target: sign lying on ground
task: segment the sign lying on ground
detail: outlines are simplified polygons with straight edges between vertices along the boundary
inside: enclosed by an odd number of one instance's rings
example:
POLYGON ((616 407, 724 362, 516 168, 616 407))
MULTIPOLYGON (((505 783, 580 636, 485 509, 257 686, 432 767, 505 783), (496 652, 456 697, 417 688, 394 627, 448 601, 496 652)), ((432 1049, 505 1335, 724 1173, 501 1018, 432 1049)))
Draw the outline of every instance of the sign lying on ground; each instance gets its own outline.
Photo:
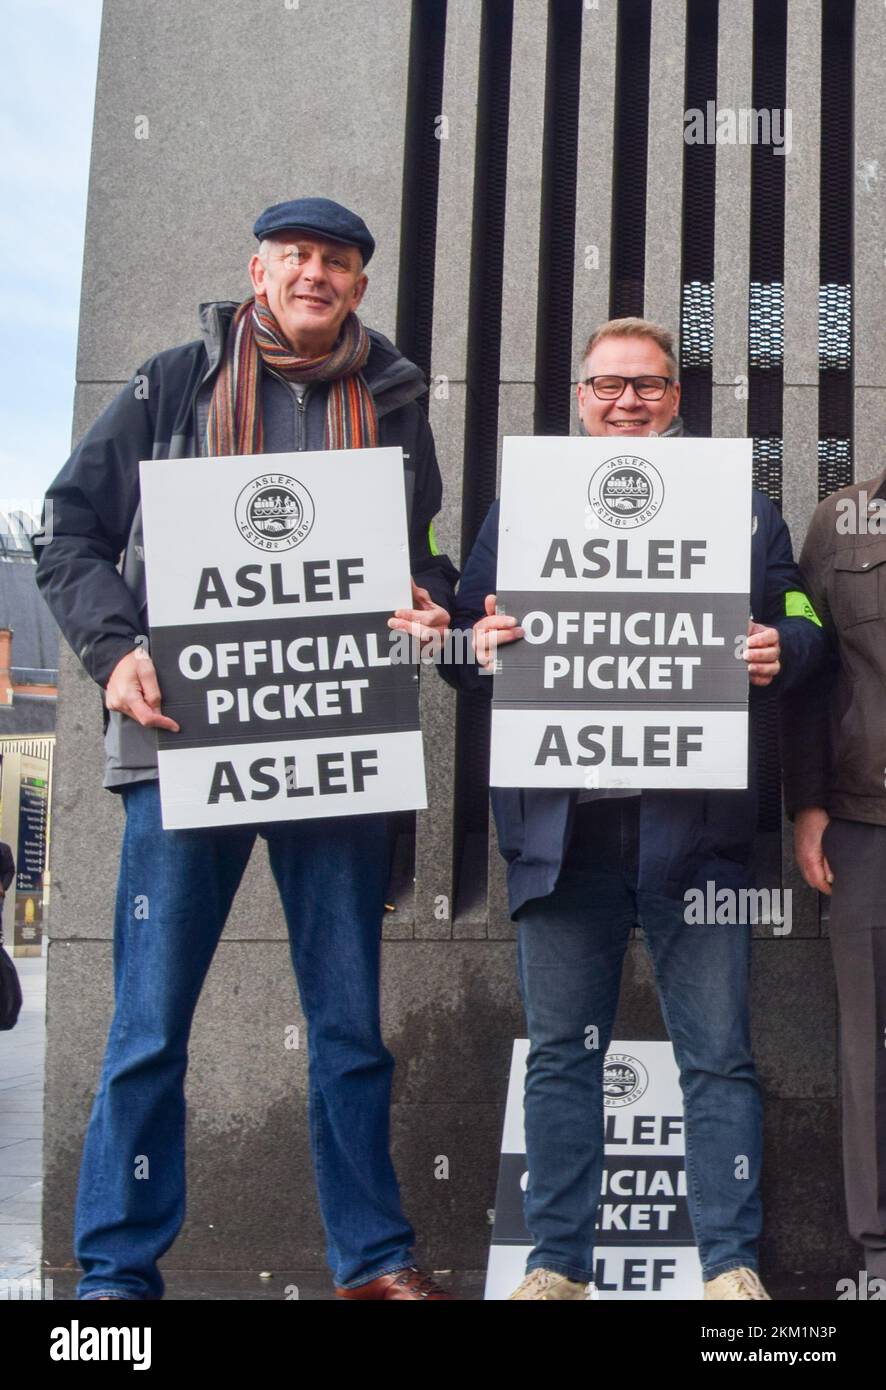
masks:
POLYGON ((152 657, 157 667, 165 714, 179 722, 181 732, 159 732, 159 765, 163 823, 169 829, 423 808, 426 802, 416 669, 392 640, 387 621, 395 607, 412 607, 402 457, 399 447, 187 460, 156 460, 140 464, 152 657))
POLYGON ((501 648, 493 692, 491 782, 494 786, 591 788, 741 788, 747 785, 748 676, 741 653, 748 630, 751 527, 751 440, 635 438, 619 449, 611 438, 511 437, 504 440, 497 584, 498 610, 516 616, 526 637, 501 648))
MULTIPOLYGON (((678 1072, 670 1042, 613 1041, 604 1062, 603 1091, 605 1138, 601 1201, 598 1212, 592 1297, 602 1299, 697 1299, 703 1296, 702 1274, 690 1219, 687 1197, 683 1109, 678 1072)), ((533 1243, 523 1217, 523 1200, 528 1178, 523 1105, 528 1039, 514 1041, 485 1295, 486 1300, 506 1300, 522 1280, 533 1243)))

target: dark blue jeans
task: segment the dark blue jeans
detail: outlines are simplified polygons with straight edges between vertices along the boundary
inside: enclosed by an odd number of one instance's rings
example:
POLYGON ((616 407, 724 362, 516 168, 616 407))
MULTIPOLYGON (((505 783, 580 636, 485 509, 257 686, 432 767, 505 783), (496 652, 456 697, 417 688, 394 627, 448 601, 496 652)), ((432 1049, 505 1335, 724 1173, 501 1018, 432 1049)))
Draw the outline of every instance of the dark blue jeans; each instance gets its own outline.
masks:
MULTIPOLYGON (((185 1214, 185 1077, 190 1026, 202 985, 258 832, 256 826, 167 832, 161 828, 158 783, 142 781, 124 790, 126 817, 115 922, 115 1011, 83 1154, 75 1222, 75 1250, 84 1272, 77 1294, 84 1299, 110 1293, 132 1299, 160 1298, 164 1286, 156 1264, 178 1234, 185 1214), (137 1176, 139 1155, 149 1159, 149 1180, 137 1176)), ((393 1059, 382 1043, 379 1020, 380 939, 387 871, 386 818, 374 815, 273 824, 262 827, 287 921, 291 953, 308 1030, 309 1116, 313 1159, 330 1265, 337 1284, 355 1285, 410 1264, 414 1234, 402 1212, 387 1140, 393 1059)))
POLYGON ((603 1063, 612 1036, 626 946, 632 926, 641 925, 651 958, 663 1013, 678 1064, 685 1109, 688 1204, 705 1279, 741 1265, 756 1269, 761 1217, 759 1183, 762 1148, 761 1099, 749 1039, 748 994, 751 926, 685 924, 683 902, 636 891, 636 804, 600 802, 585 812, 586 842, 572 844, 553 894, 527 903, 518 914, 518 962, 530 1042, 525 1092, 525 1121, 529 1180, 525 1203, 526 1223, 535 1243, 526 1268, 543 1267, 587 1283, 593 1279, 595 1233, 604 1155, 603 1063), (599 1029, 597 1049, 586 1048, 588 1025, 599 1029))

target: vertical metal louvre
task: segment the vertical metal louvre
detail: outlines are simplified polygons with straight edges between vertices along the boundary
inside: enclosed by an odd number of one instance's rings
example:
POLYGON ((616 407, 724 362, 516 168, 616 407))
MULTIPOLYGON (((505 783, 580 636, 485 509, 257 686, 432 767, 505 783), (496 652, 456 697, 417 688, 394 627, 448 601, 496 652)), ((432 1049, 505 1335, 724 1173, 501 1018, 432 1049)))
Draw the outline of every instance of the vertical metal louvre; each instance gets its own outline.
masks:
MULTIPOLYGON (((440 147, 435 121, 441 111, 446 23, 447 0, 413 0, 408 89, 406 100, 406 124, 397 335, 399 348, 429 376, 434 302, 434 268, 440 147)), ((427 409, 427 396, 422 396, 423 407, 427 409)))
MULTIPOLYGON (((469 325, 462 555, 467 556, 496 493, 504 235, 513 8, 512 0, 483 0, 477 139, 477 169, 481 172, 474 194, 474 259, 471 268, 471 305, 469 325)), ((485 701, 459 697, 457 717, 455 813, 456 872, 456 915, 478 911, 485 914, 486 882, 486 842, 488 817, 489 709, 485 701)))
POLYGON ((616 95, 613 187, 611 316, 616 317, 644 314, 647 150, 651 9, 651 0, 619 0, 616 65, 616 95))
POLYGON ((852 437, 853 405, 852 353, 853 109, 853 50, 854 0, 823 0, 821 132, 819 332, 819 446, 818 466, 819 500, 853 480, 852 437))
MULTIPOLYGON (((748 431, 753 440, 754 483, 780 507, 782 492, 784 352, 784 281, 785 157, 772 143, 756 142, 751 148, 751 225, 748 354, 748 431)), ((787 0, 754 0, 752 107, 755 113, 784 112, 786 97, 787 34, 787 0)), ((758 829, 778 835, 781 831, 780 760, 775 693, 766 691, 756 693, 758 740, 758 829)))
POLYGON ((543 209, 539 251, 540 261, 536 379, 539 387, 535 426, 537 434, 569 434, 570 422, 572 359, 571 335, 563 326, 572 324, 574 235, 575 225, 582 6, 581 0, 551 0, 549 11, 550 34, 546 80, 545 139, 542 199, 543 209))
MULTIPOLYGON (((715 193, 716 183, 716 144, 694 143, 685 147, 682 206, 682 292, 680 338, 681 412, 688 432, 704 436, 712 432, 712 403, 715 193)), ((685 109, 707 111, 707 103, 717 99, 718 0, 689 0, 687 7, 685 109)))
MULTIPOLYGON (((754 484, 781 505, 783 359, 784 355, 784 276, 785 156, 770 143, 757 142, 751 149, 751 258, 750 263, 748 429, 754 443, 754 484)), ((787 0, 755 0, 753 52, 753 112, 783 112, 785 106, 786 76, 787 0)))
MULTIPOLYGON (((429 4, 416 0, 412 9, 409 73, 407 93, 398 308, 396 334, 399 347, 429 378, 434 304, 434 278, 439 168, 439 146, 434 121, 441 109, 445 42, 446 0, 429 4)), ((407 923, 414 921, 414 893, 416 813, 404 812, 391 817, 391 858, 388 900, 407 923)), ((420 406, 428 413, 428 395, 419 397, 420 406)))

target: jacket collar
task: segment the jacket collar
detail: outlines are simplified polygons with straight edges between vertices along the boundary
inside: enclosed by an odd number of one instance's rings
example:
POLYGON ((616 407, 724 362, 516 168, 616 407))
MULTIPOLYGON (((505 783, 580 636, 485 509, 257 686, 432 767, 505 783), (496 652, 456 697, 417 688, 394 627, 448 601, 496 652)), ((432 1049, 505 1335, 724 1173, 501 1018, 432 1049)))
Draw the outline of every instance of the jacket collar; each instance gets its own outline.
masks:
MULTIPOLYGON (((363 374, 375 401, 378 414, 382 415, 421 396, 428 388, 421 370, 402 354, 383 334, 372 328, 367 328, 371 343, 369 356, 363 374)), ((221 362, 227 335, 233 316, 239 306, 236 301, 212 301, 199 304, 199 317, 202 339, 207 356, 207 368, 203 379, 204 383, 214 375, 221 362)))

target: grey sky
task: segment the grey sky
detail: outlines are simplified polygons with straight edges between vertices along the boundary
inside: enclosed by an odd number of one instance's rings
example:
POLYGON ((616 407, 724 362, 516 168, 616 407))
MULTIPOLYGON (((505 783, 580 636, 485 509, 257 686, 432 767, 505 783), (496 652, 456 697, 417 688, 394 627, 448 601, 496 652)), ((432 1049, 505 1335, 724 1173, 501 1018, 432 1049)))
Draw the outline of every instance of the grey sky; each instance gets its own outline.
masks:
POLYGON ((101 9, 101 0, 0 0, 5 57, 0 95, 0 146, 2 150, 0 216, 0 505, 39 499, 69 453, 83 241, 101 9))

